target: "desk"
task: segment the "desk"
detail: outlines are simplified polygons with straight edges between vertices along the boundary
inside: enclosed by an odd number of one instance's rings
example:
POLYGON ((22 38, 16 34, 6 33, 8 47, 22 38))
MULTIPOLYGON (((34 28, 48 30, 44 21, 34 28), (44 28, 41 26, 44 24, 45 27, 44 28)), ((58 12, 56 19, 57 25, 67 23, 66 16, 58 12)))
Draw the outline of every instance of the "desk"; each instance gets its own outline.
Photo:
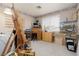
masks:
POLYGON ((37 35, 37 39, 40 40, 42 39, 42 32, 41 28, 32 28, 32 33, 36 33, 37 35))

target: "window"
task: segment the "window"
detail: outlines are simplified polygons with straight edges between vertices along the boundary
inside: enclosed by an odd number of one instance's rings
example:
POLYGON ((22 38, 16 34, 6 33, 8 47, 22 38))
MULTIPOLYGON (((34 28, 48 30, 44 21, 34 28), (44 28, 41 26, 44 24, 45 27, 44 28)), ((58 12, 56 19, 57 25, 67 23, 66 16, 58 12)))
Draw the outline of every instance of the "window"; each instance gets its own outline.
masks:
POLYGON ((45 30, 49 32, 53 32, 57 31, 55 32, 60 31, 60 16, 58 15, 54 15, 56 16, 51 16, 43 17, 42 20, 42 26, 43 30, 45 30))

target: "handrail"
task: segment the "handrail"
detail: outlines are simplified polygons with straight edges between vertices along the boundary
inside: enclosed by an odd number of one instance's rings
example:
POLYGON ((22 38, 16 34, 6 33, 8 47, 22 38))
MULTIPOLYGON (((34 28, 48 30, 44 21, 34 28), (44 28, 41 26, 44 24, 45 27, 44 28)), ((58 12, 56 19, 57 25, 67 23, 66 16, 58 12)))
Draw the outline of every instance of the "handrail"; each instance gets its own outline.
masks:
POLYGON ((13 40, 12 40, 7 52, 8 53, 11 49, 13 43, 16 36, 16 35, 15 33, 13 40))
MULTIPOLYGON (((9 50, 11 45, 12 46, 13 40, 11 41, 11 44, 9 43, 13 33, 13 30, 4 48, 3 52, 2 52, 2 54, 1 54, 2 56, 5 55, 6 53, 8 53, 9 50), (10 45, 9 44, 10 44, 10 45), (8 46, 9 46, 9 47, 8 46), (7 52, 6 52, 7 51, 7 52)), ((14 37, 15 37, 15 36, 14 37)))

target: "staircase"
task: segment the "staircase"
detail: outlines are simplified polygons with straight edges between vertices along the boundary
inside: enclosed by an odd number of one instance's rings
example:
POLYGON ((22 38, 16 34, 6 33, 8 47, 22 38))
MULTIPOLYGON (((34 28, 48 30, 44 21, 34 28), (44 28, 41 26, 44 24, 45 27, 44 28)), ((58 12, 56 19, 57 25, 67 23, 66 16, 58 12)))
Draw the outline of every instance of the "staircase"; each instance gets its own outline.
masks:
MULTIPOLYGON (((4 9, 1 9, 0 12, 0 26, 1 24, 0 29, 0 55, 4 55, 3 52, 5 49, 5 47, 6 45, 11 46, 6 42, 10 41, 8 40, 11 39, 10 44, 14 35, 13 36, 12 31, 14 27, 14 26, 11 16, 3 13, 2 10, 4 9)), ((10 50, 14 50, 14 46, 13 49, 10 50)), ((6 50, 6 52, 5 55, 7 52, 6 50)), ((12 43, 12 45, 13 45, 13 44, 12 43)))

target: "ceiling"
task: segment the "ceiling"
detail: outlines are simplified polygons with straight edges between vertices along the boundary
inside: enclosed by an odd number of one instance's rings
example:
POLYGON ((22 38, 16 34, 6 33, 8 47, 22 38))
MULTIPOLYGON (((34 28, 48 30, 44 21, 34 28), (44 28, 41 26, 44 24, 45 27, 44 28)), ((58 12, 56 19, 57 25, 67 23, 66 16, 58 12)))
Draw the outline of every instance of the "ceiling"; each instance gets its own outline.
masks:
MULTIPOLYGON (((64 9, 76 6, 76 4, 74 3, 15 3, 14 6, 15 4, 15 8, 16 8, 22 12, 35 17, 42 15, 43 15, 53 12, 64 9), (38 5, 38 7, 41 6, 41 8, 37 8, 38 5)), ((11 2, 10 4, 8 3, 3 3, 5 4, 1 4, 9 7, 11 7, 11 2)))

